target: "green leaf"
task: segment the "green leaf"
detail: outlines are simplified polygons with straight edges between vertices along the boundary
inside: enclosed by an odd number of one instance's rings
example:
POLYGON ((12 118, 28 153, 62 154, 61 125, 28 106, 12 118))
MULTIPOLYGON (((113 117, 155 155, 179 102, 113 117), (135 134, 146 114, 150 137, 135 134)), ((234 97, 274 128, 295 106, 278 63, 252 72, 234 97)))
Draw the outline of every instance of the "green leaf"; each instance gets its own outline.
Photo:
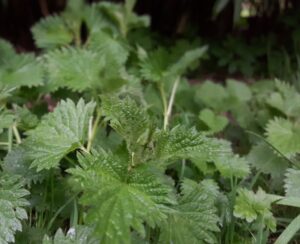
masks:
POLYGON ((106 69, 117 69, 116 65, 120 66, 120 67, 125 64, 129 55, 129 51, 128 48, 123 40, 103 31, 97 31, 90 36, 90 39, 88 43, 88 48, 99 53, 102 57, 103 56, 106 61, 106 62, 114 66, 112 67, 111 67, 107 65, 106 69))
POLYGON ((51 16, 49 16, 43 19, 34 25, 31 29, 35 42, 36 46, 40 48, 52 49, 57 47, 64 46, 68 44, 70 44, 73 39, 73 34, 69 28, 67 26, 63 18, 59 16, 55 15, 51 16))
POLYGON ((300 152, 300 127, 298 123, 294 123, 291 121, 287 119, 279 118, 275 118, 268 123, 266 127, 266 131, 267 139, 276 149, 287 157, 291 157, 295 155, 296 153, 300 152))
POLYGON ((220 145, 217 140, 206 137, 203 133, 199 133, 195 128, 188 129, 182 126, 177 126, 168 131, 161 130, 157 130, 154 135, 154 141, 155 145, 154 154, 154 158, 158 160, 162 163, 167 164, 174 160, 183 159, 192 159, 197 158, 206 159, 210 159, 213 155, 221 150, 220 145))
POLYGON ((5 129, 9 128, 13 124, 15 117, 13 114, 6 110, 2 110, 0 107, 0 135, 3 131, 3 129, 5 129))
POLYGON ((266 103, 273 107, 277 109, 284 114, 290 117, 292 116, 296 117, 299 116, 300 110, 300 95, 297 91, 295 87, 294 87, 289 84, 277 80, 276 79, 275 84, 276 91, 273 92, 267 100, 266 103))
POLYGON ((275 153, 273 149, 270 148, 266 143, 262 142, 254 146, 253 147, 247 157, 247 159, 251 165, 255 167, 257 169, 266 174, 271 174, 272 178, 277 178, 282 177, 284 173, 288 166, 288 162, 283 158, 279 155, 275 153))
POLYGON ((252 97, 252 93, 249 87, 245 84, 236 80, 228 79, 226 82, 229 95, 237 99, 238 101, 245 102, 249 101, 252 97))
POLYGON ((30 193, 22 187, 22 184, 17 176, 3 173, 4 172, 0 172, 0 217, 1 221, 0 230, 0 242, 4 244, 16 241, 15 240, 14 235, 16 231, 22 231, 21 219, 22 220, 27 218, 27 214, 24 207, 30 204, 26 201, 24 197, 30 193))
POLYGON ((37 86, 43 84, 43 77, 42 68, 39 62, 38 62, 33 54, 16 54, 14 50, 9 49, 7 53, 3 53, 3 59, 0 60, 0 85, 5 86, 10 88, 14 87, 18 88, 22 86, 32 87, 33 86, 37 86), (9 57, 5 58, 6 55, 10 55, 9 57))
POLYGON ((285 187, 286 196, 291 197, 300 197, 300 170, 298 170, 290 168, 291 169, 288 169, 286 174, 285 183, 284 187, 285 187))
POLYGON ((199 118, 209 129, 211 132, 216 133, 222 131, 228 124, 228 120, 226 117, 215 114, 212 110, 208 109, 203 109, 200 113, 199 118))
POLYGON ((208 49, 207 46, 203 46, 205 47, 198 48, 191 50, 186 51, 180 59, 178 60, 173 64, 172 64, 168 70, 169 75, 173 77, 180 76, 184 74, 190 66, 192 64, 196 61, 203 56, 203 55, 207 50, 208 49))
POLYGON ((85 226, 77 226, 69 229, 66 235, 65 235, 61 229, 57 230, 53 239, 46 236, 44 237, 43 242, 42 244, 95 244, 99 243, 96 239, 91 237, 92 235, 92 229, 85 226))
POLYGON ((89 208, 86 221, 95 226, 95 232, 101 239, 101 243, 107 243, 111 244, 118 243, 131 244, 131 229, 135 230, 143 237, 145 236, 144 223, 147 223, 150 227, 154 227, 167 217, 165 213, 167 208, 164 204, 173 204, 174 200, 170 197, 171 191, 169 186, 165 184, 160 180, 163 176, 159 176, 147 165, 140 165, 134 168, 130 167, 130 162, 116 154, 111 154, 103 151, 90 154, 78 155, 80 166, 67 171, 72 174, 73 181, 83 193, 81 203, 89 208))
POLYGON ((214 205, 215 200, 207 190, 204 185, 198 184, 196 182, 186 179, 182 185, 182 194, 179 196, 178 205, 175 206, 173 211, 168 215, 168 219, 164 223, 161 228, 160 240, 158 241, 161 243, 175 243, 173 244, 189 243, 193 244, 200 243, 218 243, 214 233, 220 231, 217 225, 218 221, 218 218, 216 214, 216 208, 214 205))
POLYGON ((259 218, 262 218, 263 224, 269 229, 274 232, 276 229, 276 220, 273 216, 272 212, 270 211, 271 207, 272 200, 260 187, 256 193, 243 188, 238 190, 238 194, 235 205, 234 210, 234 216, 238 218, 245 219, 249 223, 253 222, 259 218))
POLYGON ((208 160, 214 162, 216 169, 220 172, 223 177, 229 178, 229 179, 233 177, 242 178, 246 177, 250 172, 250 168, 248 162, 245 158, 233 153, 230 142, 223 140, 218 140, 217 142, 219 146, 219 150, 211 156, 208 160))
POLYGON ((110 126, 119 134, 124 138, 127 143, 128 148, 130 152, 135 152, 140 145, 144 145, 148 141, 151 125, 149 117, 145 110, 141 107, 132 99, 127 96, 125 99, 120 99, 116 97, 102 96, 102 113, 106 116, 106 120, 110 121, 110 126))
POLYGON ((300 228, 300 215, 299 215, 294 219, 292 220, 286 228, 280 235, 277 239, 274 244, 286 244, 290 243, 290 242, 295 235, 296 235, 300 228))
POLYGON ((101 58, 98 53, 90 50, 80 49, 70 47, 68 48, 56 49, 56 50, 49 52, 44 56, 44 66, 46 70, 48 79, 48 85, 50 89, 54 90, 60 87, 66 87, 72 90, 78 91, 82 91, 89 88, 97 87, 101 86, 101 72, 105 64, 104 59, 101 58))
POLYGON ((77 104, 77 105, 69 99, 65 101, 61 101, 54 111, 54 112, 46 115, 35 129, 28 132, 28 137, 25 141, 24 145, 26 150, 26 155, 33 161, 31 167, 37 167, 38 171, 45 169, 49 169, 58 166, 59 162, 65 155, 74 150, 83 146, 87 138, 89 121, 91 118, 96 104, 92 102, 86 104, 81 98, 77 104))
POLYGON ((26 150, 21 144, 20 146, 14 147, 13 150, 8 153, 4 159, 2 166, 4 172, 12 174, 21 176, 24 181, 25 186, 26 185, 30 185, 33 183, 37 183, 42 181, 46 178, 47 174, 45 174, 45 171, 38 172, 34 169, 30 167, 32 161, 28 156, 26 152, 26 150))
MULTIPOLYGON (((214 83, 211 81, 206 81, 197 88, 195 100, 217 111, 223 111, 225 106, 224 102, 228 97, 229 96, 227 91, 222 85, 214 83), (218 94, 217 96, 215 95, 218 94)), ((224 110, 228 110, 228 107, 227 109, 224 110)))

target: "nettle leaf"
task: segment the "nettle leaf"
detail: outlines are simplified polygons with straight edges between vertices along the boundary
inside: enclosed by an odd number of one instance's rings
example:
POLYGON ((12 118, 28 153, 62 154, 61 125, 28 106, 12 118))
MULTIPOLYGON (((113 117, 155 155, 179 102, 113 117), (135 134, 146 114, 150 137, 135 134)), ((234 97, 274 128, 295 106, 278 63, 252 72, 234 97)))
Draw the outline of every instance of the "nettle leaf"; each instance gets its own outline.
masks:
POLYGON ((77 226, 69 229, 67 233, 65 235, 61 229, 58 229, 55 234, 53 239, 46 236, 44 238, 42 244, 96 244, 100 242, 90 236, 92 236, 92 229, 88 227, 84 226, 77 226))
POLYGON ((72 90, 78 91, 82 91, 89 88, 95 87, 99 87, 101 84, 101 72, 105 64, 104 59, 101 58, 98 53, 90 50, 69 47, 69 48, 56 49, 56 50, 49 52, 44 56, 44 66, 46 70, 48 79, 48 85, 51 90, 54 90, 60 87, 66 87, 72 90))
POLYGON ((252 165, 257 169, 266 174, 271 174, 272 178, 277 178, 282 177, 288 166, 288 162, 282 157, 276 153, 266 143, 262 142, 254 146, 253 147, 247 157, 247 159, 251 165, 252 165))
POLYGON ((136 1, 127 1, 124 5, 106 2, 99 4, 100 10, 101 8, 102 13, 106 15, 107 19, 111 21, 111 23, 115 25, 123 36, 126 36, 130 30, 138 28, 148 27, 150 23, 150 20, 148 16, 139 16, 134 13, 133 9, 135 2, 136 1))
POLYGON ((194 48, 196 49, 186 51, 175 63, 171 65, 168 71, 169 75, 172 76, 179 76, 183 75, 192 64, 203 56, 203 55, 207 50, 208 49, 207 46, 206 46, 199 48, 194 48))
POLYGON ((147 53, 145 58, 144 54, 143 56, 139 55, 141 60, 140 66, 140 70, 141 76, 145 79, 149 81, 159 82, 163 81, 163 80, 166 75, 166 71, 168 68, 170 60, 170 56, 167 50, 167 49, 162 48, 158 48, 158 49, 152 52, 147 56, 147 53))
POLYGON ((293 157, 296 153, 300 152, 300 128, 298 123, 294 123, 291 121, 287 119, 280 118, 276 118, 268 122, 266 127, 266 131, 267 139, 277 150, 283 154, 288 157, 293 157))
POLYGON ((295 87, 283 82, 277 80, 276 79, 275 84, 276 91, 272 93, 268 99, 267 100, 267 104, 277 109, 284 114, 290 117, 290 116, 294 116, 295 117, 299 116, 300 110, 300 95, 297 91, 295 87))
POLYGON ((162 243, 172 243, 177 244, 186 243, 190 243, 194 244, 199 243, 217 243, 217 240, 214 233, 219 231, 217 224, 219 220, 216 214, 217 210, 214 205, 215 199, 210 192, 207 191, 206 187, 191 180, 185 179, 182 185, 182 192, 179 197, 178 204, 174 207, 173 211, 168 214, 168 218, 162 226, 159 242, 162 243))
POLYGON ((66 45, 71 43, 73 39, 73 34, 71 30, 67 27, 66 23, 62 17, 55 15, 51 16, 49 16, 43 19, 34 25, 31 29, 36 46, 40 48, 44 48, 49 49, 58 47, 66 45))
POLYGON ((0 108, 0 134, 4 131, 2 130, 8 128, 13 124, 15 117, 13 114, 6 110, 4 110, 0 108))
POLYGON ((141 107, 132 99, 128 97, 121 99, 114 97, 102 96, 102 111, 106 118, 110 123, 110 125, 116 132, 122 136, 127 143, 128 148, 130 152, 134 152, 140 145, 144 145, 148 140, 149 135, 151 126, 150 119, 148 115, 145 110, 141 107))
POLYGON ((198 132, 195 128, 188 129, 182 126, 177 126, 169 130, 157 130, 154 135, 154 141, 155 145, 154 154, 155 159, 161 160, 161 163, 169 163, 174 160, 181 159, 206 158, 205 159, 211 158, 213 154, 218 152, 220 150, 219 143, 214 139, 209 138, 202 133, 198 132))
POLYGON ((219 150, 214 154, 208 160, 212 161, 215 165, 217 170, 220 172, 223 177, 228 178, 236 177, 239 178, 243 178, 250 174, 250 168, 248 162, 245 157, 241 157, 237 154, 234 154, 231 147, 231 143, 228 141, 222 140, 218 140, 219 150))
POLYGON ((27 87, 37 86, 43 84, 43 78, 42 67, 37 61, 33 54, 17 54, 10 44, 4 40, 0 39, 0 86, 6 86, 10 88, 14 87, 18 88, 22 86, 29 86, 27 87))
POLYGON ((46 178, 47 174, 45 174, 45 171, 38 172, 34 169, 30 167, 32 161, 27 155, 25 147, 22 146, 24 145, 19 145, 21 146, 14 147, 12 151, 8 152, 8 153, 4 159, 2 165, 3 171, 12 174, 21 176, 24 181, 25 186, 26 185, 30 185, 33 183, 41 182, 42 181, 46 178))
POLYGON ((147 56, 148 55, 140 55, 140 59, 141 61, 140 65, 141 69, 140 71, 143 78, 149 81, 159 82, 163 82, 166 80, 174 79, 179 76, 183 75, 192 64, 196 61, 203 56, 207 49, 206 45, 205 47, 195 49, 186 51, 182 56, 177 59, 173 60, 168 50, 163 48, 159 48, 147 56))
POLYGON ((77 105, 69 99, 65 101, 61 101, 54 111, 54 112, 46 115, 35 129, 28 132, 28 137, 24 144, 27 156, 33 161, 31 167, 37 167, 38 171, 45 169, 49 169, 58 166, 59 162, 65 155, 74 150, 83 146, 87 138, 89 121, 93 113, 95 106, 94 102, 85 103, 81 98, 77 104, 77 105))
POLYGON ((24 197, 30 193, 23 188, 21 182, 17 176, 4 173, 0 171, 0 218, 1 222, 0 229, 0 242, 4 244, 16 241, 15 240, 14 235, 16 231, 22 231, 21 219, 22 220, 27 218, 27 214, 24 207, 30 204, 26 201, 24 197))
POLYGON ((290 168, 291 169, 288 169, 285 175, 285 177, 286 175, 284 189, 285 187, 286 196, 293 197, 300 197, 300 170, 298 170, 290 168))
POLYGON ((272 200, 260 187, 256 193, 243 188, 238 190, 238 194, 235 205, 234 210, 234 216, 238 218, 245 219, 249 223, 253 222, 259 218, 262 218, 264 225, 269 229, 274 232, 276 229, 276 220, 273 216, 272 212, 270 211, 271 207, 272 200))
MULTIPOLYGON (((112 65, 113 64, 121 66, 125 64, 127 60, 129 55, 129 51, 124 40, 103 31, 97 31, 91 35, 90 39, 88 43, 88 48, 92 50, 94 50, 99 53, 106 58, 104 59, 109 61, 112 65)), ((116 69, 116 67, 111 67, 112 68, 116 69)), ((110 68, 110 67, 106 67, 106 68, 110 68)))
POLYGON ((84 192, 81 201, 82 205, 90 207, 87 216, 87 222, 94 225, 96 234, 101 238, 101 243, 131 243, 131 229, 136 230, 143 238, 145 235, 144 222, 153 227, 162 221, 167 217, 165 212, 167 208, 164 204, 173 204, 174 202, 171 196, 171 189, 167 184, 163 184, 160 179, 163 176, 159 176, 151 170, 148 165, 140 165, 135 168, 131 168, 129 162, 122 157, 101 151, 92 154, 78 155, 80 166, 68 170, 78 188, 84 192))
POLYGON ((212 110, 208 109, 204 109, 200 112, 199 117, 199 119, 208 127, 211 132, 216 133, 222 131, 228 124, 228 119, 224 116, 219 115, 215 114, 212 110))

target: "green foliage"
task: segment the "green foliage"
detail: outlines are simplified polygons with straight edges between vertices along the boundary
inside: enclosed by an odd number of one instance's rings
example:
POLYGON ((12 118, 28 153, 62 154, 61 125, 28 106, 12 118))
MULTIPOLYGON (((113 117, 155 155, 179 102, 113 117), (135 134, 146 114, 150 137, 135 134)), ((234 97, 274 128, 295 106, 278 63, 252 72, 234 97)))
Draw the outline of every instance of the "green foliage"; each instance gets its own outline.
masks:
POLYGON ((55 15, 53 16, 49 16, 33 26, 31 30, 32 31, 36 46, 40 48, 47 48, 49 49, 58 47, 63 46, 69 44, 73 40, 73 36, 72 32, 66 25, 62 17, 55 15))
POLYGON ((22 183, 19 178, 19 177, 1 172, 0 173, 0 217, 1 221, 0 230, 0 242, 4 244, 12 242, 15 240, 14 235, 16 231, 22 231, 22 227, 21 220, 27 219, 27 214, 25 208, 29 203, 24 197, 30 193, 22 187, 22 183))
POLYGON ((288 169, 286 174, 285 183, 284 187, 285 187, 286 196, 295 197, 299 197, 300 195, 299 181, 300 181, 299 177, 300 175, 300 171, 298 170, 292 169, 288 169))
POLYGON ((70 100, 62 101, 55 111, 46 115, 41 122, 35 129, 28 132, 28 137, 24 144, 26 154, 32 161, 31 167, 37 167, 37 171, 44 169, 49 169, 55 167, 57 167, 60 161, 64 156, 78 148, 83 148, 85 142, 88 136, 88 129, 89 121, 93 114, 95 103, 91 102, 86 104, 82 99, 76 104, 70 100))
POLYGON ((286 119, 282 118, 274 118, 276 119, 272 120, 267 124, 266 131, 267 138, 270 143, 283 154, 288 157, 291 157, 297 153, 300 152, 300 129, 298 124, 286 119))
POLYGON ((222 131, 228 124, 228 120, 226 117, 214 114, 214 113, 212 110, 208 109, 204 109, 200 112, 199 117, 199 119, 208 127, 210 132, 216 133, 222 131))
POLYGON ((163 204, 170 204, 174 201, 169 196, 171 192, 170 188, 163 184, 156 175, 150 171, 147 165, 143 165, 135 168, 131 168, 128 159, 120 158, 115 155, 103 151, 99 152, 95 152, 91 155, 78 155, 80 166, 73 169, 67 170, 74 176, 74 182, 85 192, 80 201, 86 206, 93 206, 88 213, 87 220, 96 225, 96 233, 100 238, 102 243, 130 243, 130 228, 136 230, 140 235, 145 236, 145 231, 143 225, 144 221, 152 227, 153 227, 166 218, 167 207, 163 204))
POLYGON ((187 243, 185 242, 194 243, 216 243, 215 231, 216 232, 220 231, 217 225, 218 219, 216 212, 216 208, 213 206, 215 199, 208 190, 205 185, 199 184, 190 180, 184 180, 182 187, 182 191, 178 200, 178 204, 168 216, 167 220, 163 226, 160 238, 160 243, 187 243))
POLYGON ((264 191, 260 189, 255 193, 246 189, 239 189, 234 210, 234 215, 238 218, 244 219, 250 223, 255 220, 262 221, 263 225, 270 229, 271 231, 275 231, 276 227, 276 220, 273 216, 270 210, 272 201, 264 191))
POLYGON ((96 244, 98 240, 91 238, 91 229, 87 227, 83 226, 77 226, 69 229, 66 235, 65 235, 61 229, 58 229, 54 236, 53 240, 47 236, 45 236, 43 240, 43 244, 96 244))
MULTIPOLYGON (((210 65, 213 59, 232 73, 250 75, 261 71, 257 64, 267 54, 250 41, 243 43, 234 38, 225 39, 221 51, 212 43, 208 62, 199 62, 207 51, 207 46, 199 46, 199 41, 164 39, 150 31, 148 17, 134 14, 135 0, 128 0, 123 4, 104 2, 89 4, 82 0, 74 0, 67 3, 65 10, 58 15, 48 16, 33 26, 32 31, 36 46, 42 49, 38 57, 25 53, 18 54, 7 41, 0 38, 0 243, 35 243, 204 243, 265 243, 273 241, 276 224, 273 214, 278 217, 278 235, 282 232, 285 241, 295 235, 297 218, 288 225, 288 221, 297 215, 284 206, 299 207, 299 126, 299 92, 294 86, 277 80, 265 80, 252 82, 227 79, 223 82, 204 81, 195 86, 184 76, 195 77, 202 71, 198 64, 210 65), (275 195, 285 190, 286 196, 275 195), (286 225, 288 233, 282 231, 286 225), (273 209, 271 203, 278 204, 273 209)), ((226 1, 219 1, 218 12, 226 5, 226 1)))
POLYGON ((27 86, 29 87, 41 85, 43 82, 43 78, 41 65, 37 61, 33 54, 17 54, 14 50, 12 46, 4 40, 0 38, 0 85, 3 86, 14 87, 18 88, 22 86, 27 86))

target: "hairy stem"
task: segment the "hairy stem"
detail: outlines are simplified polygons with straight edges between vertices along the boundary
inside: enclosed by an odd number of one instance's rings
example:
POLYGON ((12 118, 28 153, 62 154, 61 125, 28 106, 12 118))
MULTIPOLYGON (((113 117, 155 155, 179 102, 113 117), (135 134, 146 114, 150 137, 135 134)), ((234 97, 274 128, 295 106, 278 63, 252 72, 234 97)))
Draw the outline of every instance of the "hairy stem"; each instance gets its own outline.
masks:
POLYGON ((174 102, 176 92, 179 84, 180 78, 181 77, 177 77, 173 85, 170 98, 169 101, 166 113, 164 119, 164 129, 165 131, 168 126, 171 114, 172 114, 172 110, 174 102))
POLYGON ((17 144, 21 144, 22 141, 18 130, 16 124, 14 123, 12 127, 12 130, 16 139, 17 144))
POLYGON ((162 84, 159 84, 158 88, 159 88, 160 93, 163 105, 164 121, 164 129, 166 129, 165 126, 166 123, 167 125, 167 98, 165 93, 164 88, 162 84))
POLYGON ((91 149, 92 144, 96 134, 98 127, 98 126, 101 116, 100 112, 98 110, 97 115, 97 116, 95 120, 93 125, 91 125, 92 123, 92 118, 91 118, 89 127, 89 131, 87 147, 87 149, 88 153, 91 149))

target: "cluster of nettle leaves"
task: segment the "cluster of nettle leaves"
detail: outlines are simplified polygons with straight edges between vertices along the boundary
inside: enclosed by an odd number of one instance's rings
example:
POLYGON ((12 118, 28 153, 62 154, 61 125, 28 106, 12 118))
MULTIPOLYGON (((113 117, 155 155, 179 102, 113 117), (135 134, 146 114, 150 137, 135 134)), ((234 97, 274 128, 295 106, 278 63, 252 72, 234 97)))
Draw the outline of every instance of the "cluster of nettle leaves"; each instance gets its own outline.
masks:
POLYGON ((276 243, 287 243, 298 230, 299 217, 280 205, 300 207, 300 172, 296 154, 300 152, 300 93, 287 84, 279 81, 261 81, 250 86, 234 80, 228 80, 225 86, 208 81, 197 85, 190 85, 182 76, 197 66, 207 47, 193 48, 182 40, 169 47, 159 46, 148 31, 149 19, 145 16, 137 16, 132 10, 135 2, 128 0, 123 6, 104 2, 86 6, 80 1, 70 1, 65 11, 59 15, 49 16, 33 26, 32 31, 37 46, 42 51, 37 57, 32 54, 17 54, 11 45, 4 40, 0 40, 0 157, 0 243, 35 243, 208 243, 265 243, 278 237, 285 226, 291 222, 276 243), (274 212, 277 219, 273 216, 271 206, 278 205, 274 212))

